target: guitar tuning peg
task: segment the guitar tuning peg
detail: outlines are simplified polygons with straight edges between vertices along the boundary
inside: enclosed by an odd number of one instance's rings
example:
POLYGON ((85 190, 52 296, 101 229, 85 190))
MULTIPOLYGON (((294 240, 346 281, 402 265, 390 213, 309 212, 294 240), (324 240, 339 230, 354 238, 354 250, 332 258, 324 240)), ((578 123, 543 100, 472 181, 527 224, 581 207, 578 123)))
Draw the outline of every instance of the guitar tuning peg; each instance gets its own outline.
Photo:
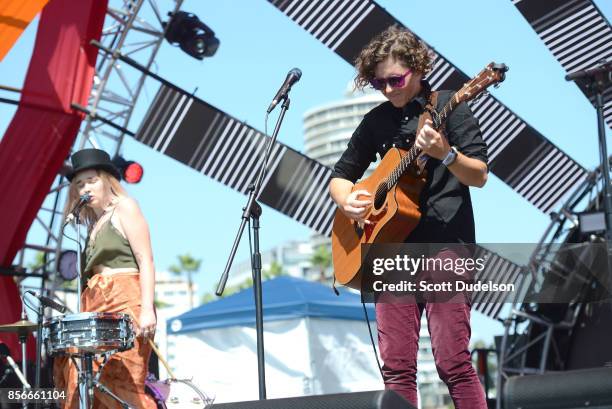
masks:
POLYGON ((479 100, 485 96, 489 95, 489 92, 486 90, 476 96, 473 101, 474 101, 474 103, 478 102, 479 100))

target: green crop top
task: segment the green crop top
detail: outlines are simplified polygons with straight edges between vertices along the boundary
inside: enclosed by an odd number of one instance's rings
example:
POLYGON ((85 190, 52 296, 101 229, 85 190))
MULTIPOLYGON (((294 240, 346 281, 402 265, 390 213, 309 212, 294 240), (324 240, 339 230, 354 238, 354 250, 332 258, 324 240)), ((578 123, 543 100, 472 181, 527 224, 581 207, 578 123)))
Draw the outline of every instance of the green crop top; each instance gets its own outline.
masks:
POLYGON ((92 268, 97 265, 103 265, 110 268, 139 268, 137 262, 130 246, 129 242, 112 224, 111 220, 113 213, 98 230, 94 240, 90 244, 89 237, 87 240, 83 258, 82 259, 82 279, 83 289, 89 279, 93 274, 92 268))

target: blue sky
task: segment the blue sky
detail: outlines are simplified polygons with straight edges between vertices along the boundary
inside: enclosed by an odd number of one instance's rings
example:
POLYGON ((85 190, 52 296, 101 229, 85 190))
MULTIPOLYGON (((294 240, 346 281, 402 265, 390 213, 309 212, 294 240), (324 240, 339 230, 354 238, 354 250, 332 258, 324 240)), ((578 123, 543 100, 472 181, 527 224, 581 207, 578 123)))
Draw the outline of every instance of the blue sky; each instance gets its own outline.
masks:
MULTIPOLYGON (((302 116, 304 112, 318 105, 341 99, 354 73, 353 68, 264 0, 185 0, 183 9, 194 13, 215 31, 221 42, 217 55, 203 61, 192 59, 177 48, 164 43, 156 60, 155 72, 189 91, 197 90, 196 96, 263 131, 265 110, 290 68, 299 67, 303 72, 302 80, 292 89, 292 104, 279 135, 279 140, 300 151, 303 147, 302 116)), ((510 67, 506 81, 491 93, 589 170, 599 162, 595 116, 595 111, 575 85, 564 80, 565 72, 511 2, 507 0, 473 0, 467 1, 439 0, 380 0, 380 4, 468 75, 476 75, 489 61, 504 62, 510 67)), ((128 138, 122 148, 124 156, 140 161, 146 170, 143 182, 127 189, 139 202, 150 224, 156 267, 162 271, 175 261, 176 255, 188 252, 203 260, 202 270, 197 279, 201 292, 211 291, 223 270, 240 218, 245 197, 170 159, 128 138)), ((482 243, 518 242, 529 243, 539 240, 549 219, 493 175, 484 189, 472 189, 478 241, 482 243)), ((21 87, 34 42, 36 24, 31 24, 0 65, 0 84, 21 87)), ((261 245, 264 250, 287 240, 307 238, 311 231, 272 209, 264 208, 261 224, 261 245)), ((136 130, 159 85, 155 80, 148 80, 129 128, 136 130)), ((0 104, 0 136, 14 115, 15 106, 0 104)), ((594 0, 609 21, 612 16, 612 3, 604 0, 594 0)), ((246 236, 236 260, 241 261, 247 256, 246 236)), ((163 12, 170 7, 171 1, 158 1, 163 12)), ((32 228, 31 238, 41 234, 40 228, 32 228)), ((273 126, 276 116, 272 114, 269 127, 273 126)))

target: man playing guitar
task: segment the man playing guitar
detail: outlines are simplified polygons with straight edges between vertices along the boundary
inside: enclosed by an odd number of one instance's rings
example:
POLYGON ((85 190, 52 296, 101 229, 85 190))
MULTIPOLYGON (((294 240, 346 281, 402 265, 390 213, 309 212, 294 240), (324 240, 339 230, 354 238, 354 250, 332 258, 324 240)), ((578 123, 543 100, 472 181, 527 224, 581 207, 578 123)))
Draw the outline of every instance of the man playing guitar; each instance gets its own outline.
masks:
MULTIPOLYGON (((419 118, 431 96, 430 85, 422 78, 431 70, 431 54, 424 44, 411 33, 396 27, 390 27, 371 41, 361 52, 356 61, 357 74, 355 80, 356 88, 363 88, 369 84, 381 92, 389 100, 368 112, 352 136, 346 149, 334 168, 330 185, 330 194, 344 215, 361 224, 370 223, 365 217, 372 203, 372 192, 361 190, 352 191, 354 185, 379 153, 381 159, 391 147, 409 148, 413 143, 426 155, 421 157, 427 175, 419 199, 421 218, 414 230, 406 233, 406 243, 475 243, 474 221, 469 186, 483 187, 487 180, 487 147, 483 139, 477 122, 466 103, 462 101, 449 116, 442 133, 435 130, 428 119, 417 134, 419 118)), ((471 333, 470 320, 470 303, 467 299, 464 303, 398 303, 376 302, 376 311, 380 353, 384 363, 382 370, 386 387, 396 391, 417 407, 416 372, 419 333, 422 311, 426 312, 435 363, 441 379, 446 383, 456 408, 486 408, 484 392, 472 365, 468 348, 471 333)), ((436 109, 443 107, 452 95, 452 91, 441 91, 437 93, 436 109)), ((447 253, 454 250, 444 249, 447 253)))

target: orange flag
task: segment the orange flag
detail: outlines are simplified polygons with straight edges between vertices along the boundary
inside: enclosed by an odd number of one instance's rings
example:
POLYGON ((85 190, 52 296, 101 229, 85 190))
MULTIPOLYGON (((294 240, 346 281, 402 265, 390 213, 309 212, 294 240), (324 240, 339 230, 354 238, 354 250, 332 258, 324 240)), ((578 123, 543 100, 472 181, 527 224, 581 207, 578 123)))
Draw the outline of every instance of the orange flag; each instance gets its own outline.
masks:
POLYGON ((0 2, 0 62, 5 56, 28 25, 47 3, 49 0, 4 0, 0 2))

